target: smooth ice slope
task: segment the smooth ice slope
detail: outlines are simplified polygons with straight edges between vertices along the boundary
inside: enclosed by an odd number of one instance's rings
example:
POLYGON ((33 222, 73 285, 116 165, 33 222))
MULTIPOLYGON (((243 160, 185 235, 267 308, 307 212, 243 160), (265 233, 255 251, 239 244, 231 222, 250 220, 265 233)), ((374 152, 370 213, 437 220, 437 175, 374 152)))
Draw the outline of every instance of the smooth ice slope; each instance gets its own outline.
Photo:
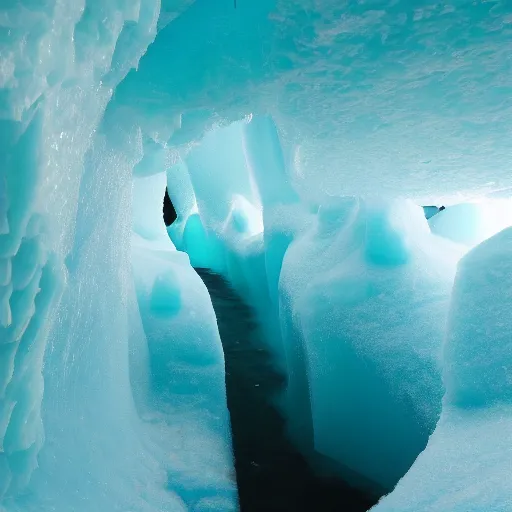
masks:
POLYGON ((476 247, 461 260, 454 287, 448 333, 444 350, 444 376, 447 390, 441 419, 425 450, 391 495, 374 508, 375 512, 432 512, 442 510, 457 512, 504 512, 510 510, 512 495, 509 483, 510 478, 512 412, 510 386, 511 340, 510 313, 512 304, 511 279, 512 229, 508 228, 476 247))

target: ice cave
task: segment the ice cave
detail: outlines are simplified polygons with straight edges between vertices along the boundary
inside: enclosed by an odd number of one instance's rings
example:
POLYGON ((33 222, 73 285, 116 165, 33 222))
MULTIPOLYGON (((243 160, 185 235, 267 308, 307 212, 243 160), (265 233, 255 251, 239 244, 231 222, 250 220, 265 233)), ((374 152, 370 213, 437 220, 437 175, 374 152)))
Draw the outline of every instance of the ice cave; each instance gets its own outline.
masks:
POLYGON ((501 0, 0 0, 0 512, 473 512, 512 512, 512 168, 512 3, 501 0))

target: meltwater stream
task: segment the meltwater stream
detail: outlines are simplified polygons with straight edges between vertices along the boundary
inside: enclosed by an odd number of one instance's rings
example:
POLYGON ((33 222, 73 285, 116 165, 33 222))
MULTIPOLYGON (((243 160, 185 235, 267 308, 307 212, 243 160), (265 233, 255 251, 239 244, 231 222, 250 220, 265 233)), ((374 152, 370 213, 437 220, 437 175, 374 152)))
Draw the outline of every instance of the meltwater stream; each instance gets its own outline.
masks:
POLYGON ((259 331, 255 315, 222 277, 205 269, 196 269, 209 291, 217 318, 219 330, 225 354, 227 398, 231 419, 237 483, 242 512, 314 511, 323 512, 360 512, 368 510, 375 502, 336 479, 321 479, 315 475, 305 460, 286 438, 285 422, 273 403, 285 383, 285 378, 274 369, 270 355, 259 337, 259 331))

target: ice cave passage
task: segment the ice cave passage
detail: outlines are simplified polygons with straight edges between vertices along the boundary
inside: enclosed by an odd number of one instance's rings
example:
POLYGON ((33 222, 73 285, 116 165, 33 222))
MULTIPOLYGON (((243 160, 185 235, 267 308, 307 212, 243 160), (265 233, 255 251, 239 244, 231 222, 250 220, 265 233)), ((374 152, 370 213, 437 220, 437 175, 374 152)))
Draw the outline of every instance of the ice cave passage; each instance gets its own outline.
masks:
POLYGON ((512 130, 512 4, 506 0, 58 0, 1 0, 0 5, 0 512, 187 512, 371 510, 375 512, 510 512, 512 499, 512 187, 510 134, 512 130), (169 214, 162 223, 162 200, 167 189, 169 214))

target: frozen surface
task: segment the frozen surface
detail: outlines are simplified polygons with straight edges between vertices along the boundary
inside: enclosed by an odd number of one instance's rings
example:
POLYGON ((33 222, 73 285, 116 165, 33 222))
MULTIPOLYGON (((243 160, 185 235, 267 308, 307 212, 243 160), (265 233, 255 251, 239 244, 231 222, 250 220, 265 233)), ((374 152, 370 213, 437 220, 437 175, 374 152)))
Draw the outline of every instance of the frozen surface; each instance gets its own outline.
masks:
POLYGON ((448 333, 444 349, 446 393, 441 419, 426 448, 392 494, 375 507, 375 512, 422 512, 444 510, 459 512, 493 511, 504 512, 510 509, 512 498, 509 482, 511 467, 511 431, 512 419, 509 366, 511 361, 510 330, 512 230, 509 228, 475 248, 461 260, 453 292, 448 333))
POLYGON ((158 234, 151 226, 161 222, 161 201, 166 178, 162 174, 156 202, 143 207, 135 200, 137 243, 132 247, 132 175, 146 176, 165 169, 153 169, 166 159, 163 151, 147 142, 135 125, 111 131, 103 115, 116 86, 137 62, 155 36, 159 10, 159 1, 109 2, 95 1, 2 2, 0 11, 0 510, 10 512, 80 511, 223 511, 237 509, 223 377, 223 360, 213 311, 203 284, 194 274, 185 255, 177 256, 163 226, 158 234), (157 369, 153 363, 156 347, 164 346, 168 359, 157 369), (184 331, 181 315, 196 315, 196 331, 184 331), (204 344, 204 357, 193 364, 194 347, 192 341, 204 344), (134 286, 133 269, 143 266, 147 274, 136 273, 138 285, 134 286), (188 352, 169 349, 172 344, 190 347, 188 352), (148 312, 148 304, 154 304, 157 320, 148 312), (144 249, 137 264, 137 247, 144 249), (157 388, 158 381, 167 383, 165 389, 157 388), (175 273, 182 279, 168 283, 175 273), (139 284, 150 283, 149 291, 139 284))
POLYGON ((168 229, 178 248, 187 251, 194 262, 223 273, 255 307, 263 323, 276 362, 289 376, 283 404, 292 438, 313 462, 320 458, 330 461, 350 482, 375 492, 391 489, 423 449, 439 418, 443 393, 441 349, 456 264, 468 248, 432 234, 422 208, 409 201, 384 199, 379 201, 346 197, 326 199, 319 204, 308 204, 296 195, 285 172, 287 159, 274 124, 269 117, 255 117, 209 133, 199 146, 192 148, 183 162, 168 171, 168 186, 171 196, 177 191, 177 222, 168 229), (179 192, 184 190, 188 198, 185 202, 179 192))
MULTIPOLYGON (((443 391, 441 380, 440 350, 455 267, 460 252, 451 244, 430 234, 422 209, 409 203, 369 204, 354 200, 344 200, 321 206, 316 222, 310 230, 292 243, 285 256, 280 283, 280 319, 288 328, 284 341, 287 353, 298 367, 293 370, 291 384, 300 389, 302 380, 306 377, 310 400, 314 449, 346 467, 347 478, 358 484, 356 474, 382 489, 390 489, 407 470, 424 446, 438 419, 443 391)), ((301 393, 291 398, 300 408, 304 398, 301 393)))
MULTIPOLYGON (((169 489, 175 492, 191 510, 225 511, 236 510, 236 493, 231 452, 229 418, 226 406, 224 375, 224 359, 215 316, 209 295, 202 281, 190 265, 188 255, 175 250, 162 222, 161 202, 166 185, 165 172, 153 176, 134 179, 134 233, 132 241, 132 263, 138 304, 148 348, 150 379, 148 392, 150 407, 142 405, 143 417, 158 434, 157 441, 160 445, 163 439, 166 451, 162 461, 166 467, 169 489)), ((140 398, 144 405, 144 394, 140 398)))
POLYGON ((438 509, 507 509, 508 491, 499 475, 507 471, 507 436, 484 440, 488 432, 505 432, 509 421, 507 377, 508 302, 508 232, 484 241, 509 224, 509 210, 474 206, 481 195, 503 200, 511 188, 510 143, 512 97, 509 92, 512 16, 510 2, 375 0, 365 2, 300 0, 222 1, 198 0, 6 0, 0 6, 0 505, 6 512, 230 510, 235 505, 220 346, 210 302, 189 263, 222 272, 256 308, 277 361, 290 376, 284 404, 294 439, 308 455, 326 457, 358 485, 389 489, 420 452, 439 415, 445 379, 447 394, 441 420, 426 450, 394 492, 379 507, 436 510, 427 488, 437 487, 438 509), (157 223, 166 178, 179 218, 169 232, 177 253, 157 223), (444 328, 456 260, 475 245, 462 262, 453 297, 448 332, 444 328), (426 222, 418 205, 445 204, 449 207, 426 222), (469 479, 481 470, 490 476, 469 491, 469 479), (380 431, 374 417, 385 413, 380 431), (444 355, 439 351, 442 338, 448 339, 444 355))
MULTIPOLYGON (((171 238, 201 264, 222 272, 256 307, 267 329, 268 341, 289 379, 283 404, 293 439, 313 461, 331 461, 338 472, 355 485, 376 492, 390 491, 422 452, 439 419, 445 390, 441 373, 447 369, 441 345, 446 336, 453 281, 459 259, 473 247, 509 224, 509 199, 499 199, 450 206, 427 221, 424 210, 410 201, 368 198, 332 197, 310 203, 295 193, 286 172, 289 156, 280 144, 280 137, 269 117, 255 117, 209 133, 200 145, 193 147, 182 162, 168 171, 168 190, 186 190, 184 195, 177 194, 178 221, 170 228, 171 238), (189 233, 181 239, 178 235, 184 224, 189 233), (245 157, 237 156, 242 144, 245 157)), ((485 326, 485 317, 466 324, 485 326)), ((466 304, 461 311, 473 311, 474 304, 466 304)), ((462 344, 462 355, 468 349, 462 344)))
POLYGON ((344 1, 285 0, 239 1, 235 10, 232 2, 195 1, 182 15, 163 29, 140 64, 138 73, 133 73, 116 93, 127 108, 154 113, 151 129, 176 146, 200 137, 206 128, 221 118, 239 119, 249 113, 271 114, 277 123, 288 151, 295 156, 291 174, 300 194, 317 200, 325 194, 404 195, 423 204, 443 204, 455 195, 473 195, 510 186, 510 174, 508 134, 510 130, 512 101, 506 87, 510 70, 510 4, 504 0, 486 2, 409 0, 360 2, 344 1))

